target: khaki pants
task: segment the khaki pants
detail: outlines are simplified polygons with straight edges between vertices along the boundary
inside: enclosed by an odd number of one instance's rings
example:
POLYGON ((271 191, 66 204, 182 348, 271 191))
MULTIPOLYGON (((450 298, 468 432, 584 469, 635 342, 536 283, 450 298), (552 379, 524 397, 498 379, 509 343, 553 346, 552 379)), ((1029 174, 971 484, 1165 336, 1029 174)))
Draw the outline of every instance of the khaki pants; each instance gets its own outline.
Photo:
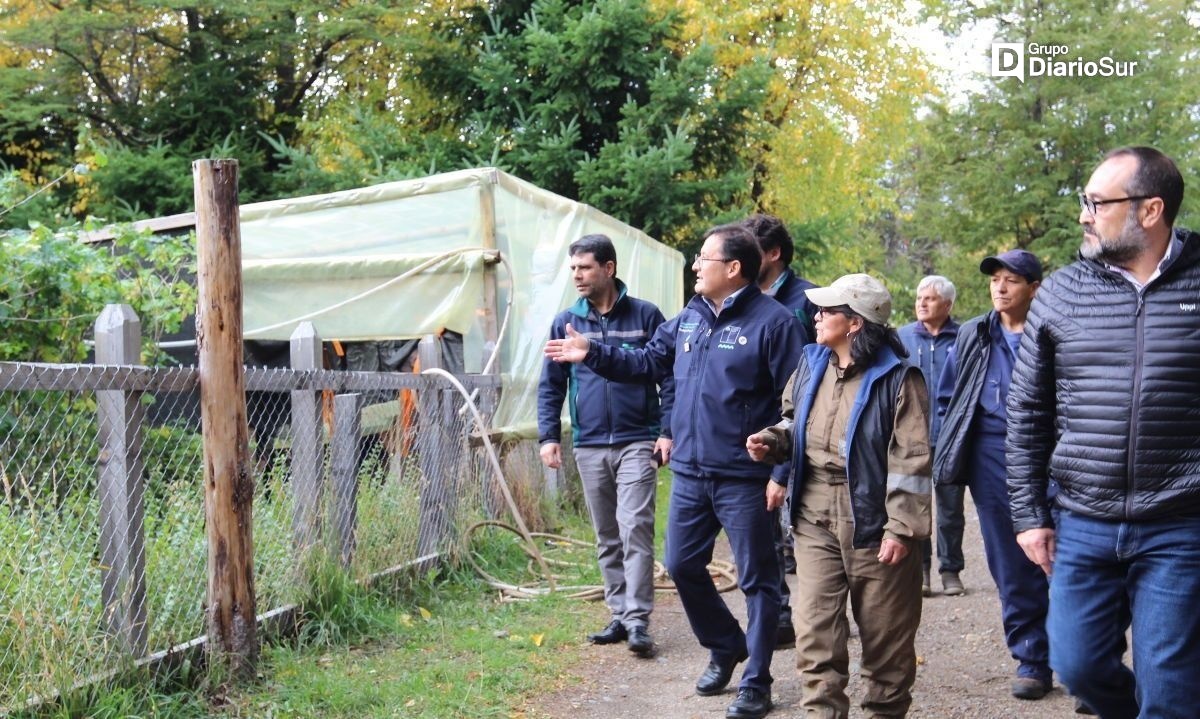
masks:
POLYGON ((867 687, 862 706, 867 717, 904 717, 911 704, 911 690, 916 674, 915 637, 921 614, 921 560, 915 543, 909 542, 909 552, 899 565, 884 565, 876 559, 878 548, 852 549, 853 524, 848 485, 811 482, 805 488, 794 531, 798 577, 793 603, 797 637, 797 668, 802 684, 802 703, 806 717, 841 718, 849 716, 849 701, 845 692, 849 676, 847 598, 859 630, 862 646, 862 676, 867 687))

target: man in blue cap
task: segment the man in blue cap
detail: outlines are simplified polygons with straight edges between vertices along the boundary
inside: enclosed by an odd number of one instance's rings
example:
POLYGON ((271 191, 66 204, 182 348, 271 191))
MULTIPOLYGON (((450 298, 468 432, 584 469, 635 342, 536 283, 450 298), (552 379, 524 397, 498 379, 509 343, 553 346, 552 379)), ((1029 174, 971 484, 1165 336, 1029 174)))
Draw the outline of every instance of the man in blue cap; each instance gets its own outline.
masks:
POLYGON ((1049 600, 1047 576, 1027 557, 1017 542, 1010 513, 1006 471, 1005 443, 1007 428, 1006 400, 1026 317, 1043 276, 1040 259, 1026 250, 1016 249, 983 259, 979 270, 989 276, 993 311, 964 323, 948 355, 936 393, 941 422, 934 465, 934 484, 968 486, 979 517, 988 567, 998 589, 1007 644, 1018 666, 1011 688, 1014 697, 1034 700, 1042 698, 1052 687, 1046 622, 1049 600))

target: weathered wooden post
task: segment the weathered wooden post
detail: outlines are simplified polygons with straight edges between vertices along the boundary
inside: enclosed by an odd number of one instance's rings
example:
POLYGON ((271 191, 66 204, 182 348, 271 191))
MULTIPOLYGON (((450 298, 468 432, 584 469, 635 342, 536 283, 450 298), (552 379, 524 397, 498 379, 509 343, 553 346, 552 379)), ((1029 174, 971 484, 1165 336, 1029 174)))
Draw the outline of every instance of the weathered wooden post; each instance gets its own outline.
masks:
POLYGON ((342 567, 349 568, 353 559, 356 543, 358 476, 358 461, 361 436, 361 417, 362 395, 357 393, 336 395, 334 402, 334 426, 331 442, 331 465, 333 500, 333 513, 332 522, 335 528, 340 562, 342 567))
MULTIPOLYGON (((100 558, 104 614, 108 630, 132 656, 139 657, 145 655, 147 638, 142 447, 142 424, 144 417, 139 391, 101 390, 96 392, 99 431, 98 488, 100 504, 100 558)), ((102 365, 135 365, 140 363, 141 343, 140 320, 129 305, 109 304, 95 322, 96 362, 102 365)))
MULTIPOLYGON (((490 357, 499 340, 498 313, 498 286, 496 274, 496 267, 500 262, 498 251, 485 259, 483 270, 483 293, 480 323, 481 323, 487 356, 490 357)), ((497 228, 495 202, 495 185, 499 178, 493 171, 480 186, 480 217, 481 245, 488 250, 497 250, 497 228)), ((481 391, 478 395, 479 408, 490 424, 498 399, 498 389, 488 388, 481 391)), ((497 360, 483 369, 486 373, 499 374, 501 369, 497 354, 497 360)), ((509 293, 514 288, 509 287, 509 293)))
MULTIPOLYGON (((441 392, 435 387, 419 389, 418 396, 419 432, 416 443, 421 474, 417 555, 422 558, 437 553, 443 548, 449 527, 446 504, 449 499, 450 468, 442 465, 443 448, 447 449, 441 425, 441 392)), ((422 370, 443 367, 440 339, 433 335, 427 335, 420 340, 417 348, 419 365, 422 370)))
MULTIPOLYGON (((293 531, 297 570, 303 572, 308 553, 320 540, 323 487, 322 477, 324 440, 321 413, 321 393, 314 390, 292 390, 291 395, 292 438, 291 447, 291 480, 294 494, 293 531)), ((290 338, 291 367, 296 370, 318 370, 322 368, 322 348, 321 341, 312 323, 305 321, 297 326, 290 338)))
POLYGON ((206 617, 210 666, 219 667, 238 679, 253 677, 258 653, 252 531, 254 482, 249 448, 242 345, 243 318, 237 160, 203 160, 193 162, 198 272, 197 340, 204 453, 205 511, 208 546, 208 577, 206 617))

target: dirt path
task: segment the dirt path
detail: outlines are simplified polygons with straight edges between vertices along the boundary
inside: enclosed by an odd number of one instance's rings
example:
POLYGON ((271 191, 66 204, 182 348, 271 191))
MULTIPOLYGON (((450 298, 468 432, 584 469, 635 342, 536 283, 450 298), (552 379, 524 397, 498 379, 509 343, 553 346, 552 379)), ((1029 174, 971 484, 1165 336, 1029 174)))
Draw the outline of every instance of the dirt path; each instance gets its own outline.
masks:
MULTIPOLYGON (((935 596, 925 600, 917 647, 920 662, 910 717, 925 719, 1050 719, 1075 717, 1072 700, 1058 685, 1045 699, 1035 702, 1013 699, 1008 691, 1015 665, 1004 646, 998 597, 984 561, 977 516, 967 496, 967 532, 964 540, 967 570, 961 575, 969 591, 962 597, 935 596)), ((650 629, 660 649, 654 659, 638 660, 623 646, 589 647, 582 662, 565 670, 563 686, 531 700, 528 715, 563 719, 704 719, 721 716, 734 695, 730 692, 714 697, 695 696, 693 683, 707 661, 707 652, 696 643, 676 596, 659 594, 650 629)), ((770 718, 802 717, 798 704, 800 689, 794 668, 794 650, 776 652, 773 664, 775 709, 770 718)), ((850 692, 853 718, 862 716, 856 705, 862 693, 857 671, 857 643, 852 639, 850 692)), ((745 617, 740 591, 723 594, 736 616, 745 617)), ((599 623, 603 623, 604 613, 598 609, 599 623)), ((941 588, 935 575, 935 589, 941 588)))

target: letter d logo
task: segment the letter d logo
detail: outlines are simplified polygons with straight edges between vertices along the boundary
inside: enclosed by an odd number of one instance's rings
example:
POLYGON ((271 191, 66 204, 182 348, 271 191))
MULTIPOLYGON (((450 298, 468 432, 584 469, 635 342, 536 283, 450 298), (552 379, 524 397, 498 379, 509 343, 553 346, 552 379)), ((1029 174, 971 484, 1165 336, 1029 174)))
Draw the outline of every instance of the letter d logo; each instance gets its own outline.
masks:
POLYGON ((1024 48, 1021 43, 992 43, 991 50, 991 74, 995 77, 1016 77, 1024 83, 1024 64, 1023 60, 1024 48))

